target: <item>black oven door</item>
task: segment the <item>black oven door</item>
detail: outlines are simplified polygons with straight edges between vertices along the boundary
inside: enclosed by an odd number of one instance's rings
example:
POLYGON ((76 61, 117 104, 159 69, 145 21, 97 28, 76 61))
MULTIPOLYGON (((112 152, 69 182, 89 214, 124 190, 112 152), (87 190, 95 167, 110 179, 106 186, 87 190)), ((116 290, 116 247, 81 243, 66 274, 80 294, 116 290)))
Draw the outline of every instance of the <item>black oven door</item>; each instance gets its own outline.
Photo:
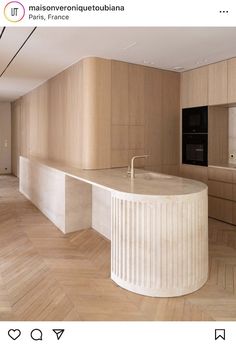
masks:
POLYGON ((206 166, 208 165, 208 135, 206 134, 183 134, 182 151, 182 163, 186 164, 190 164, 206 166))
POLYGON ((209 107, 205 106, 203 107, 199 107, 187 108, 182 110, 182 129, 183 133, 207 133, 208 131, 208 108, 209 107))

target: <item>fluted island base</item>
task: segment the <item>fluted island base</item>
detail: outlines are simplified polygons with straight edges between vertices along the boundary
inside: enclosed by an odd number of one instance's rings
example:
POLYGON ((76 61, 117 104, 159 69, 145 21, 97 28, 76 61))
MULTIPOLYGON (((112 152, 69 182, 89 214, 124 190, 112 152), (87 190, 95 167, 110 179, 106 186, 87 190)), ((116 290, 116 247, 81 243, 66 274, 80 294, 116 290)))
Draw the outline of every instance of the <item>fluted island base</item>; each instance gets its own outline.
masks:
POLYGON ((171 297, 184 295, 197 290, 207 281, 208 273, 208 220, 207 187, 200 192, 192 194, 173 196, 154 196, 132 195, 116 192, 112 193, 112 267, 111 278, 120 286, 128 290, 143 295, 161 297, 171 297))

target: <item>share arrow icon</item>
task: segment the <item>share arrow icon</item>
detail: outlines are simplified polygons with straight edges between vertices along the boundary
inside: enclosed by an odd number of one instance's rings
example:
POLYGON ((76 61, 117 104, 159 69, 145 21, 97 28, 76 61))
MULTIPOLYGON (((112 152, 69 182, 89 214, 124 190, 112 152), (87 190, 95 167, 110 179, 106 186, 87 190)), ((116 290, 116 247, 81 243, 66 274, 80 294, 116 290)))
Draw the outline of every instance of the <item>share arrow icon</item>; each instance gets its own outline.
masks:
POLYGON ((56 334, 58 340, 60 340, 60 339, 62 336, 65 330, 63 329, 55 329, 51 330, 56 334))

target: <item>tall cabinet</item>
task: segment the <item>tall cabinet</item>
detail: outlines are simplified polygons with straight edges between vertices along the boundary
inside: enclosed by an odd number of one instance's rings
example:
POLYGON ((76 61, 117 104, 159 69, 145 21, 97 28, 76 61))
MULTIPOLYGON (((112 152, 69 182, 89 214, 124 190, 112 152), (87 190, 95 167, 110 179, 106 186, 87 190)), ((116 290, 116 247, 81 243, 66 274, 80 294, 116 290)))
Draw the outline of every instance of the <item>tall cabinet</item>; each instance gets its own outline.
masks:
POLYGON ((137 165, 145 165, 148 169, 178 174, 179 162, 179 147, 175 145, 179 143, 179 103, 180 77, 178 73, 132 64, 116 61, 112 61, 112 101, 111 105, 112 115, 112 144, 111 159, 112 167, 123 166, 128 165, 131 157, 136 155, 145 154, 150 154, 150 157, 146 160, 137 161, 137 165))
POLYGON ((227 79, 228 66, 227 61, 222 61, 222 62, 211 64, 207 67, 208 69, 208 105, 214 105, 223 104, 227 103, 227 96, 228 92, 227 79))
POLYGON ((181 104, 182 108, 193 107, 208 105, 208 69, 206 66, 199 68, 181 73, 181 104))

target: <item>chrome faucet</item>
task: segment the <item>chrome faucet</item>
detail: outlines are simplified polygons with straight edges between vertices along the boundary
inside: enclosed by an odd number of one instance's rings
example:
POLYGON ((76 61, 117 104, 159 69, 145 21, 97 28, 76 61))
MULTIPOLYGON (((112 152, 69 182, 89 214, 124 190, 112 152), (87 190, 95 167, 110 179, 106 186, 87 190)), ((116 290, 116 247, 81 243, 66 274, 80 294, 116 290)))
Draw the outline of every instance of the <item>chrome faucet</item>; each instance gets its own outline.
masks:
POLYGON ((135 159, 140 158, 147 158, 151 155, 138 155, 140 156, 136 156, 132 157, 131 162, 130 168, 129 166, 128 169, 127 174, 130 174, 131 179, 135 178, 134 162, 135 159))

